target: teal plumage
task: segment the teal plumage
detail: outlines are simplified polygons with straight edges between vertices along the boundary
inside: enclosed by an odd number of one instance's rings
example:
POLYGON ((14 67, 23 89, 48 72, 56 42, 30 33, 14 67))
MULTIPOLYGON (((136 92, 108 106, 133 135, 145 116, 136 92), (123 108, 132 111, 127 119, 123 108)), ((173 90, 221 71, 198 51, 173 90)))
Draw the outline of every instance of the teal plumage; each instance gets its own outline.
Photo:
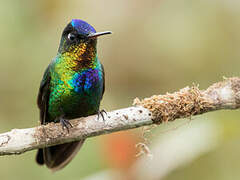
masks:
MULTIPOLYGON (((68 120, 79 117, 89 116, 98 113, 100 104, 104 91, 104 70, 98 58, 96 45, 98 36, 106 34, 110 34, 110 32, 97 33, 93 27, 87 23, 81 20, 73 19, 64 30, 56 58, 49 65, 44 74, 40 87, 38 97, 38 106, 40 110, 40 116, 41 124, 45 124, 49 122, 61 122, 63 126, 68 129, 70 124, 68 120)), ((49 148, 39 149, 37 156, 37 160, 38 164, 46 164, 47 167, 53 170, 58 170, 62 168, 71 161, 71 160, 76 154, 82 145, 84 140, 81 141, 54 146, 49 148)))
POLYGON ((85 69, 81 69, 76 71, 66 68, 66 66, 63 66, 65 59, 61 57, 56 59, 55 58, 54 66, 51 67, 50 73, 52 78, 50 84, 50 91, 51 91, 49 99, 49 114, 51 121, 54 121, 56 117, 60 117, 62 113, 61 110, 65 111, 65 116, 70 119, 82 116, 86 116, 97 113, 102 96, 103 92, 103 88, 104 84, 103 83, 104 79, 103 74, 104 74, 102 66, 99 61, 97 57, 95 57, 94 64, 91 68, 85 69))

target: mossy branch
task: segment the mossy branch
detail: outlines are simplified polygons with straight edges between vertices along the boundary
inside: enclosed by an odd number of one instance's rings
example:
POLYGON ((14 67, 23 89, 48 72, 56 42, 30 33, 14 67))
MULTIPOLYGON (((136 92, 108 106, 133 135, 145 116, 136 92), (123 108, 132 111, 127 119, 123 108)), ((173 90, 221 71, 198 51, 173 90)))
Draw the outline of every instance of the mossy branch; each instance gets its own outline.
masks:
POLYGON ((119 131, 155 124, 160 124, 163 122, 173 121, 176 119, 189 117, 212 111, 223 109, 238 109, 240 106, 240 78, 235 77, 226 79, 223 81, 214 84, 205 90, 199 90, 197 86, 190 87, 186 87, 175 93, 168 93, 165 95, 155 95, 151 97, 140 100, 137 97, 134 101, 134 106, 123 109, 108 112, 104 119, 98 119, 97 116, 92 116, 71 120, 72 127, 69 133, 64 128, 64 131, 59 123, 49 123, 49 124, 27 129, 14 129, 7 133, 0 134, 0 155, 20 154, 27 151, 40 148, 47 147, 68 142, 76 141, 81 139, 119 131))

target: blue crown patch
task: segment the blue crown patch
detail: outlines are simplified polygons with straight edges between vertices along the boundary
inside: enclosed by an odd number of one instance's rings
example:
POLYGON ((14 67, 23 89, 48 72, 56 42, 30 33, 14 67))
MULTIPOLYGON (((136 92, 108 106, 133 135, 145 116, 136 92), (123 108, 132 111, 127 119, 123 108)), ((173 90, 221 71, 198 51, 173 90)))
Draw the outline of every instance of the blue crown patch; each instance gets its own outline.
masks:
POLYGON ((92 33, 96 33, 96 31, 91 25, 84 21, 79 19, 73 19, 71 22, 72 26, 77 30, 79 34, 87 35, 92 33))

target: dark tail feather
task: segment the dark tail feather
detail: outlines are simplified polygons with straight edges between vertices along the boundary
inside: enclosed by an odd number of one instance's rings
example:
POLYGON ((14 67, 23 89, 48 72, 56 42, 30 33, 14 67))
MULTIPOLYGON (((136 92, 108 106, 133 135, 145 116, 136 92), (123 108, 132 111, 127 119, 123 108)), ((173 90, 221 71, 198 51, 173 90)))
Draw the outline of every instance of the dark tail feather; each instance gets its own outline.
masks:
POLYGON ((39 165, 43 165, 44 163, 43 153, 43 149, 39 149, 36 156, 36 161, 39 165))
POLYGON ((53 146, 48 148, 40 149, 38 151, 36 160, 38 164, 42 165, 44 164, 53 171, 56 171, 61 169, 67 165, 73 158, 77 153, 81 147, 85 140, 86 139, 84 139, 79 141, 53 146))

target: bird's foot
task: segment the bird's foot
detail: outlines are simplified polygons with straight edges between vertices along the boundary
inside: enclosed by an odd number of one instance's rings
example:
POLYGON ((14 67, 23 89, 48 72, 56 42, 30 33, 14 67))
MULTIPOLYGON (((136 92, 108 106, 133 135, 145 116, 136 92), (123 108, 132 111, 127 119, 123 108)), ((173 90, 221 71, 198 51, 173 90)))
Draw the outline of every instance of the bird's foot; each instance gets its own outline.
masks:
POLYGON ((104 115, 104 114, 107 115, 107 112, 103 109, 101 110, 99 110, 97 114, 98 118, 99 121, 100 115, 102 117, 103 121, 105 120, 104 115))
POLYGON ((70 124, 69 120, 65 119, 62 117, 60 117, 60 122, 62 126, 63 131, 65 127, 66 128, 69 134, 69 128, 72 128, 73 127, 71 123, 70 124))

